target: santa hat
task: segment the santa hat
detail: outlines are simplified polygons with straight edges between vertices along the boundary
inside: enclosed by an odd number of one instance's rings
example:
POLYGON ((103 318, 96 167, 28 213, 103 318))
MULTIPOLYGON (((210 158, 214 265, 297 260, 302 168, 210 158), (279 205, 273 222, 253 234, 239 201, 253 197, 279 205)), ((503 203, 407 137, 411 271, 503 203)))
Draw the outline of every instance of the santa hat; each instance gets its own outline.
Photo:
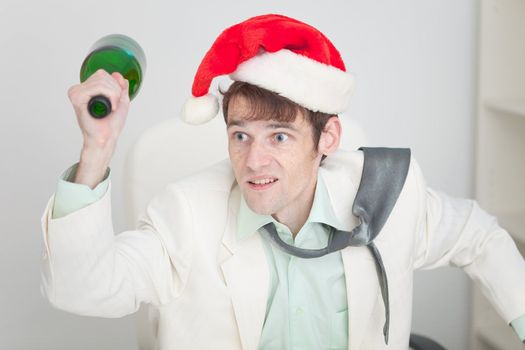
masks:
POLYGON ((224 30, 215 41, 200 64, 194 79, 191 98, 185 103, 182 113, 182 119, 191 124, 203 124, 217 115, 219 108, 218 99, 208 91, 214 77, 228 74, 233 80, 246 82, 277 93, 310 110, 333 114, 338 114, 346 110, 353 88, 353 77, 348 73, 339 53, 332 43, 321 32, 309 25, 294 19, 280 15, 270 14, 251 18, 224 30))

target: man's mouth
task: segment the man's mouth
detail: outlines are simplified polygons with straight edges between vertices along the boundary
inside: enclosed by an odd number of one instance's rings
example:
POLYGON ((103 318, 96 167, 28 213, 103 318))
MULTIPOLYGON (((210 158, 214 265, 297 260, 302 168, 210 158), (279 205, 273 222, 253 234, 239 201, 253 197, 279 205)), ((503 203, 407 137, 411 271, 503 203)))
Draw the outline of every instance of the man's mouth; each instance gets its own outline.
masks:
POLYGON ((278 181, 278 179, 274 178, 258 178, 260 179, 256 179, 248 181, 249 186, 251 189, 260 190, 266 189, 270 187, 278 181))

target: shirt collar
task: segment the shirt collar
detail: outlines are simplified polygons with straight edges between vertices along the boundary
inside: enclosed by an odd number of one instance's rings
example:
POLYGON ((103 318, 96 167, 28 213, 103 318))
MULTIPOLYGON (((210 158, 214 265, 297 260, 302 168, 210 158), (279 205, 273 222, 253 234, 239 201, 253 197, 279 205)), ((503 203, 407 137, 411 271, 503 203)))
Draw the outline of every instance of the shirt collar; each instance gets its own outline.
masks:
MULTIPOLYGON (((308 218, 304 225, 311 223, 323 223, 336 228, 336 229, 343 230, 343 226, 335 214, 332 205, 329 194, 324 182, 321 172, 318 172, 317 182, 312 207, 308 218)), ((245 201, 244 197, 241 195, 239 210, 237 220, 237 236, 240 240, 246 238, 268 223, 277 221, 270 215, 261 215, 256 213, 251 210, 245 201)))

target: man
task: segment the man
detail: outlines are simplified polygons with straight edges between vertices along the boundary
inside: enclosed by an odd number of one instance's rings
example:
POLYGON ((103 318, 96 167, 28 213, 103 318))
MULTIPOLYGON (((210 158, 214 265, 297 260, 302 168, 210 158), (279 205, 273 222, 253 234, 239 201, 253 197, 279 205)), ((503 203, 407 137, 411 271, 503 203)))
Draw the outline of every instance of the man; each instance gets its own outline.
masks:
POLYGON ((113 235, 110 211, 109 164, 128 111, 127 83, 118 73, 97 72, 84 83, 71 88, 69 93, 85 140, 79 163, 66 171, 54 197, 50 200, 43 218, 45 243, 43 285, 50 302, 59 308, 84 315, 119 317, 136 311, 141 303, 148 303, 159 309, 157 344, 160 349, 407 349, 410 330, 413 270, 451 264, 462 268, 477 282, 507 322, 512 323, 522 339, 525 310, 525 263, 508 234, 473 201, 455 199, 427 188, 417 162, 411 158, 403 188, 380 234, 365 246, 351 246, 310 259, 294 256, 294 247, 310 252, 326 247, 335 229, 346 233, 363 222, 351 210, 363 177, 363 152, 337 152, 342 128, 336 115, 345 109, 354 84, 333 44, 315 28, 285 16, 267 15, 251 18, 222 32, 206 55, 197 71, 192 90, 193 96, 184 107, 183 119, 196 124, 210 120, 218 111, 218 101, 208 92, 212 78, 227 73, 236 81, 224 94, 223 109, 228 134, 229 160, 169 186, 151 201, 136 230, 113 235), (101 92, 110 98, 114 109, 108 118, 96 121, 85 112, 88 100, 101 92), (379 253, 374 256, 366 246, 373 244, 379 253), (375 267, 380 262, 386 272, 381 275, 375 267), (87 191, 80 202, 76 191, 87 191))

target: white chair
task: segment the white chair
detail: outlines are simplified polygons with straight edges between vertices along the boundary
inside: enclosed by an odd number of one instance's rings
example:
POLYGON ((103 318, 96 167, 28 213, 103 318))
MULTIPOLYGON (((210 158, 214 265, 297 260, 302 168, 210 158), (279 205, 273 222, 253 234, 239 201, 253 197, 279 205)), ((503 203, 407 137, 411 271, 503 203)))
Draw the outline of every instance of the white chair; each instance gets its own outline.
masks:
MULTIPOLYGON (((187 125, 175 117, 160 123, 143 132, 134 144, 127 155, 124 172, 124 189, 126 222, 129 227, 135 227, 137 218, 144 210, 150 199, 168 184, 190 174, 205 168, 228 157, 226 127, 221 113, 212 121, 206 124, 198 126, 187 125)), ((158 348, 155 339, 158 317, 157 311, 152 307, 143 306, 136 315, 139 344, 140 350, 153 350, 158 348)), ((340 146, 344 149, 355 149, 361 146, 365 146, 366 138, 362 128, 346 116, 342 115, 340 117, 343 128, 343 135, 340 146)))

